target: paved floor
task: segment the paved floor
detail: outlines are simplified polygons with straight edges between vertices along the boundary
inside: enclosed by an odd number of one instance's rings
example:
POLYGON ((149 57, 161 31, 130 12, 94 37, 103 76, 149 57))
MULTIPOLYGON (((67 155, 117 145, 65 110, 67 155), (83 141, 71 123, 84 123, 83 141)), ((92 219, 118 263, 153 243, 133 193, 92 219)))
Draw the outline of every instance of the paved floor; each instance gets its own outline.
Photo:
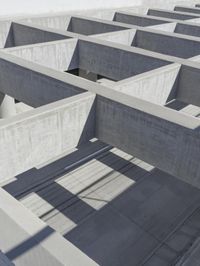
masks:
POLYGON ((156 266, 173 265, 182 257, 195 241, 200 234, 200 191, 186 184, 115 148, 111 149, 105 145, 97 141, 66 157, 39 169, 34 169, 20 176, 10 184, 4 185, 5 189, 19 200, 29 209, 53 228, 59 232, 100 265, 132 265, 149 265, 156 266), (80 163, 76 165, 72 164, 79 158, 80 163))

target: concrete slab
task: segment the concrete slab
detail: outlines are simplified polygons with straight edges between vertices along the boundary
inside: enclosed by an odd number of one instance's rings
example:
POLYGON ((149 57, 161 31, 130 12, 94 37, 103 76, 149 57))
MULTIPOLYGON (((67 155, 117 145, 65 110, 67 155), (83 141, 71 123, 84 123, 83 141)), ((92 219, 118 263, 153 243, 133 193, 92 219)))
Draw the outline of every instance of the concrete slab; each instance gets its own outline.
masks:
POLYGON ((145 256, 147 254, 154 249, 158 242, 154 239, 148 234, 142 230, 135 224, 125 217, 121 215, 114 210, 109 207, 108 207, 101 210, 91 218, 82 223, 79 227, 73 230, 65 236, 69 240, 91 257, 100 265, 139 265, 142 261, 141 255, 145 256))
POLYGON ((158 171, 156 171, 151 174, 149 178, 145 178, 142 184, 135 186, 131 187, 128 192, 123 194, 112 202, 112 206, 118 210, 121 213, 132 220, 132 221, 141 226, 146 231, 157 239, 161 240, 167 236, 173 227, 175 227, 182 219, 183 215, 190 215, 191 209, 194 204, 199 198, 199 194, 198 190, 196 190, 178 181, 173 180, 173 178, 162 173, 158 171), (191 199, 189 201, 188 195, 191 199), (193 192, 191 195, 191 190, 193 192))

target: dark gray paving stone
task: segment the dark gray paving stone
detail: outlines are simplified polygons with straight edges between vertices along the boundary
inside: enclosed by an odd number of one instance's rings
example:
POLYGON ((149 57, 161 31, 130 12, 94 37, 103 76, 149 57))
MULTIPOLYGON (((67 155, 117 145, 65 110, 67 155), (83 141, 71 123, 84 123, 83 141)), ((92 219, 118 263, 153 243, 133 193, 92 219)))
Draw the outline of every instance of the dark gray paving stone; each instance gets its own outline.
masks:
POLYGON ((144 259, 158 244, 156 240, 128 219, 112 209, 109 206, 102 209, 90 217, 84 222, 66 235, 65 237, 86 254, 102 266, 128 266, 128 265, 132 266, 140 264, 144 259))
POLYGON ((131 188, 121 195, 111 203, 114 208, 147 231, 157 239, 162 240, 182 221, 188 216, 189 216, 197 200, 200 196, 199 190, 196 189, 187 184, 180 181, 160 171, 157 170, 152 172, 150 176, 146 178, 136 186, 132 186, 131 188))

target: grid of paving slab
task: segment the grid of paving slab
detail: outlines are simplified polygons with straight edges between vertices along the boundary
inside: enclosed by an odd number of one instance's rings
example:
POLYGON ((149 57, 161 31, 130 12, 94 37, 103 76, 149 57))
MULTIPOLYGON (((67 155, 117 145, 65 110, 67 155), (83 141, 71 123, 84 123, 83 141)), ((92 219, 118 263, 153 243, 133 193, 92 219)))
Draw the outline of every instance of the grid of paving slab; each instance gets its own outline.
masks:
POLYGON ((0 27, 0 122, 0 265, 39 266, 55 266, 59 265, 76 266, 100 265, 105 266, 133 266, 137 265, 152 266, 200 266, 200 260, 200 4, 187 6, 174 6, 173 10, 146 8, 145 12, 136 12, 134 8, 127 8, 90 12, 68 13, 0 20, 0 27))

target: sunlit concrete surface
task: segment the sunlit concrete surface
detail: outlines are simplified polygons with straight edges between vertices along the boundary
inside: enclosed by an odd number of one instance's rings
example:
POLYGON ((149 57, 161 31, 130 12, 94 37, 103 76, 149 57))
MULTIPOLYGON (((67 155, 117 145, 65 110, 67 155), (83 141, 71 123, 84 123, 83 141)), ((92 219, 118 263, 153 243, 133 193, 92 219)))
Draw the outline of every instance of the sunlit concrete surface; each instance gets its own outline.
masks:
POLYGON ((101 1, 85 1, 84 6, 78 2, 72 3, 65 12, 65 3, 60 0, 55 11, 62 7, 62 13, 38 14, 54 7, 51 1, 41 6, 37 15, 27 15, 28 10, 25 5, 20 15, 17 9, 14 16, 0 20, 0 265, 35 266, 55 266, 59 265, 76 266, 98 265, 103 266, 200 266, 200 85, 200 3, 196 1, 125 1, 107 1, 106 5, 101 1))

